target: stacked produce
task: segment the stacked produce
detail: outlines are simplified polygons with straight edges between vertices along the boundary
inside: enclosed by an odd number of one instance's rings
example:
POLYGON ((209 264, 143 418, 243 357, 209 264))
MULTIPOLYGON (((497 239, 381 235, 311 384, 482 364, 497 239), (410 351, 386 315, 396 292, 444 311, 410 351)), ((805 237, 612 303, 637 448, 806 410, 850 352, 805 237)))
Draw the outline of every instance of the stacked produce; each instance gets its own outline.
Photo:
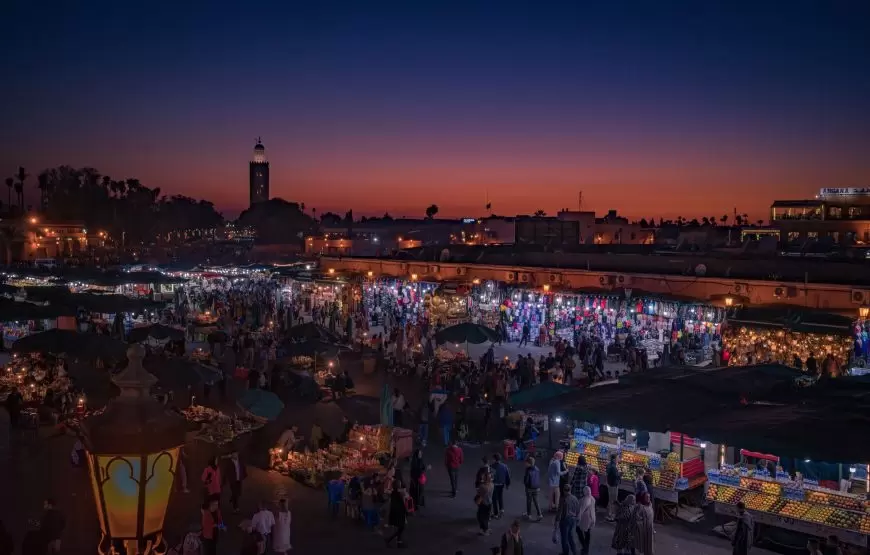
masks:
POLYGON ((713 482, 709 486, 707 492, 707 500, 733 505, 741 500, 749 510, 769 513, 792 519, 870 534, 870 502, 864 500, 859 496, 824 489, 793 482, 784 483, 776 482, 767 478, 755 478, 748 476, 735 476, 741 472, 730 468, 722 468, 723 472, 710 471, 710 477, 713 482))

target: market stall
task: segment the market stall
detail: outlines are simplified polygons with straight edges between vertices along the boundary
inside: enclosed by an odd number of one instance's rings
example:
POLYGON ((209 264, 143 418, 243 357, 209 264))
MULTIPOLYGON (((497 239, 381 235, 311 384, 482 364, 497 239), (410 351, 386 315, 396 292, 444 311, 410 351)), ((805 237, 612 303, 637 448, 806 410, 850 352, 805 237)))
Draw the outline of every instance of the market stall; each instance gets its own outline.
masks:
POLYGON ((866 548, 870 534, 870 501, 866 501, 866 496, 822 487, 816 482, 798 475, 793 478, 778 466, 774 477, 766 468, 761 470, 739 465, 723 465, 720 469, 708 471, 709 486, 707 490, 707 499, 712 502, 717 513, 736 517, 736 504, 742 501, 757 523, 820 537, 836 536, 841 542, 866 548))
MULTIPOLYGON (((575 429, 571 450, 566 455, 566 463, 571 467, 576 467, 580 455, 584 456, 589 466, 604 475, 611 455, 616 455, 616 460, 622 474, 620 489, 633 492, 635 488, 634 483, 647 470, 651 471, 653 488, 651 495, 656 499, 674 504, 677 504, 693 492, 697 493, 706 481, 703 462, 698 456, 681 461, 679 452, 655 453, 639 449, 634 443, 621 441, 617 435, 606 432, 619 432, 608 426, 605 433, 594 437, 583 429, 575 429)), ((575 484, 576 489, 586 484, 575 484)))
POLYGON ((338 477, 344 480, 348 480, 353 477, 386 472, 385 464, 393 455, 395 446, 393 428, 388 426, 353 426, 348 443, 341 444, 334 443, 323 449, 299 452, 295 451, 285 452, 278 448, 270 450, 271 463, 273 470, 292 477, 305 484, 314 487, 321 487, 326 481, 338 477))
POLYGON ((239 414, 229 415, 211 408, 199 405, 193 405, 185 408, 182 412, 186 419, 197 427, 193 436, 195 440, 219 446, 230 445, 240 437, 260 428, 265 424, 265 420, 249 414, 239 414))

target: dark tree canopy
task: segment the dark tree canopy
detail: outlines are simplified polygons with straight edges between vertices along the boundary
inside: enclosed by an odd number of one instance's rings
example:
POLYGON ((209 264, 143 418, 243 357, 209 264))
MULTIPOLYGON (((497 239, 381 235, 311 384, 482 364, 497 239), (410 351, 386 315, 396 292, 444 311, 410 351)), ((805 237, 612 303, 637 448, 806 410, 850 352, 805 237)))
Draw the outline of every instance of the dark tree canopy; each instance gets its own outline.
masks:
POLYGON ((243 212, 237 220, 237 224, 245 227, 250 226, 257 230, 258 241, 269 244, 285 244, 301 242, 303 234, 313 232, 316 228, 316 221, 302 211, 301 205, 278 198, 273 198, 265 202, 258 203, 243 212))
POLYGON ((44 170, 37 177, 37 187, 40 193, 40 203, 49 221, 62 222, 82 221, 90 228, 105 231, 117 240, 123 238, 124 244, 168 240, 174 232, 215 227, 223 223, 223 217, 215 209, 211 202, 199 200, 181 195, 161 196, 161 188, 148 188, 134 178, 116 180, 92 168, 74 168, 67 165, 44 170))

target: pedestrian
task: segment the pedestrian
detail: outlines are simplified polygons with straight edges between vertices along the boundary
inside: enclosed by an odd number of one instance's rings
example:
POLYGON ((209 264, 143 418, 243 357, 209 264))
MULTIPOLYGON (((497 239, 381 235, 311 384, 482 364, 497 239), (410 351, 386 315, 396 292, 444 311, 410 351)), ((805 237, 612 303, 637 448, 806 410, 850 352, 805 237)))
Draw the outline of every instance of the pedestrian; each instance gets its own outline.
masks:
POLYGON ((393 426, 398 427, 402 427, 403 423, 403 412, 406 406, 406 400, 398 388, 395 388, 391 401, 393 414, 393 426))
POLYGON ((477 506, 477 518, 480 529, 480 535, 490 535, 489 522, 492 511, 493 491, 492 476, 488 473, 483 474, 481 482, 478 488, 474 499, 477 506))
POLYGON ((413 454, 410 465, 410 495, 414 502, 414 508, 420 508, 425 506, 425 497, 424 493, 427 480, 426 472, 427 468, 423 456, 423 452, 421 448, 416 448, 413 454))
POLYGON ((217 544, 220 531, 224 528, 218 500, 213 498, 204 504, 201 511, 202 521, 202 533, 203 555, 217 555, 217 544))
POLYGON ((44 536, 40 527, 40 521, 37 519, 29 519, 27 523, 27 531, 22 541, 21 550, 21 555, 45 555, 47 548, 44 536))
POLYGON ((619 488, 621 480, 621 473, 616 462, 616 455, 611 453, 609 462, 606 468, 606 481, 608 497, 607 514, 607 520, 613 522, 616 516, 616 510, 618 502, 619 488))
POLYGON ((455 499, 458 485, 458 471, 464 461, 462 449, 457 444, 456 439, 453 439, 451 443, 445 451, 445 466, 447 470, 450 482, 451 492, 451 497, 455 499))
POLYGON ((497 453, 493 455, 492 471, 493 483, 493 493, 492 514, 493 518, 498 519, 502 517, 504 513, 504 502, 503 497, 505 489, 509 489, 511 482, 511 476, 509 467, 501 460, 501 455, 497 453))
POLYGON ((568 555, 570 550, 571 555, 577 555, 576 543, 574 539, 574 534, 579 514, 580 506, 579 500, 571 493, 570 485, 565 485, 562 493, 554 522, 554 534, 557 530, 561 541, 562 555, 568 555))
POLYGON ((214 497, 220 500, 222 483, 221 470, 219 466, 219 460, 217 456, 213 456, 204 470, 201 476, 201 480, 204 490, 204 501, 214 497))
POLYGON ((50 555, 61 553, 61 539, 65 526, 65 520, 64 515, 56 508, 55 501, 51 498, 44 500, 44 512, 42 516, 40 527, 41 532, 46 543, 46 553, 50 555))
POLYGON ((292 518, 286 498, 279 501, 277 516, 273 530, 273 541, 272 550, 279 555, 285 555, 292 547, 290 542, 292 518))
POLYGON ((524 555, 524 550, 523 539, 521 535, 521 528, 519 520, 514 520, 509 529, 503 535, 501 541, 501 553, 504 555, 524 555))
POLYGON ((176 489, 184 493, 189 493, 187 469, 189 463, 185 447, 183 446, 179 449, 178 460, 178 465, 177 470, 178 480, 176 483, 176 489))
POLYGON ((478 469, 475 476, 475 480, 474 484, 475 488, 479 487, 482 482, 485 475, 492 477, 492 469, 490 465, 489 461, 486 456, 481 458, 481 465, 478 469))
POLYGON ((581 546, 581 555, 589 555, 591 540, 591 530, 595 527, 596 521, 596 512, 595 501, 591 489, 588 485, 583 488, 583 494, 580 500, 580 507, 577 522, 576 530, 581 546))
POLYGON ((616 555, 629 555, 634 551, 635 513, 636 499, 634 495, 630 494, 619 505, 616 511, 615 526, 611 543, 611 547, 616 550, 616 555))
POLYGON ((556 451, 553 456, 549 464, 548 471, 549 503, 549 509, 551 512, 556 510, 559 505, 560 497, 560 486, 561 478, 567 474, 567 470, 563 471, 561 463, 565 455, 560 451, 556 451))
POLYGON ((590 488, 592 497, 597 505, 600 497, 600 480, 598 474, 596 470, 590 468, 587 480, 587 484, 590 488))
POLYGON ((824 546, 824 555, 844 555, 843 547, 842 549, 839 539, 834 535, 830 535, 827 539, 824 546))
POLYGON ((745 505, 742 501, 737 503, 737 524, 732 542, 733 550, 733 555, 747 555, 749 552, 754 542, 754 524, 752 516, 746 510, 745 505))
POLYGON ((182 555, 202 555, 203 551, 203 547, 201 529, 200 530, 201 522, 192 524, 184 538, 181 545, 182 555))
POLYGON ((2 520, 0 520, 0 555, 12 555, 14 551, 15 546, 14 541, 9 533, 6 528, 2 520))
POLYGON ((637 504, 635 508, 635 523, 636 527, 635 532, 635 552, 644 555, 652 555, 654 552, 654 515, 649 493, 645 492, 637 497, 637 504))
POLYGON ((425 402, 421 403, 418 415, 419 423, 418 433, 422 447, 426 447, 428 441, 429 431, 429 420, 431 408, 429 403, 425 402))
POLYGON ((536 465, 536 459, 533 457, 528 457, 523 481, 526 495, 526 513, 522 515, 532 520, 532 506, 533 504, 537 515, 537 521, 540 521, 543 517, 541 510, 539 506, 538 497, 540 490, 540 471, 536 465))
POLYGON ((441 406, 438 412, 438 423, 441 429, 444 443, 445 446, 450 445, 451 433, 454 423, 454 417, 452 409, 449 407, 447 402, 444 402, 441 406))
POLYGON ((265 503, 261 501, 259 504, 259 510, 253 516, 251 520, 251 527, 262 536, 264 546, 268 546, 270 538, 273 532, 273 529, 276 523, 274 515, 271 510, 268 509, 265 503))
POLYGON ((400 482, 394 481, 392 492, 390 496, 388 521, 390 525, 396 528, 395 532, 384 540, 388 547, 395 538, 399 547, 405 547, 403 536, 405 530, 407 518, 407 508, 405 504, 403 492, 400 482))
POLYGON ((240 461, 238 452, 234 451, 227 460, 226 464, 226 468, 223 474, 224 480, 229 484, 231 494, 230 501, 234 513, 239 513, 239 504, 242 491, 242 485, 247 476, 246 465, 240 461))

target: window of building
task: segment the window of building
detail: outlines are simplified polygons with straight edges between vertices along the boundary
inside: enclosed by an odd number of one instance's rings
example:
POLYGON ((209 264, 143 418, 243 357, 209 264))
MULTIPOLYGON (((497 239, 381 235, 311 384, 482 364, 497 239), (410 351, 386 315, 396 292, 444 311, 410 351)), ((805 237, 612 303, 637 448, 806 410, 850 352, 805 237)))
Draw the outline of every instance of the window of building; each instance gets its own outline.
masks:
POLYGON ((839 207, 832 206, 828 208, 828 216, 831 218, 841 218, 842 216, 842 209, 843 208, 839 207))
POLYGON ((862 216, 862 211, 863 213, 862 207, 857 207, 853 206, 848 208, 848 216, 851 218, 858 218, 862 216))
POLYGON ((840 237, 840 233, 835 231, 830 233, 830 236, 834 243, 839 243, 840 237))
POLYGON ((809 232, 807 232, 807 238, 810 239, 818 239, 819 234, 817 233, 819 232, 811 231, 809 232))
POLYGON ((787 239, 790 242, 794 242, 799 240, 800 238, 800 232, 796 232, 792 231, 793 232, 788 232, 787 239))

